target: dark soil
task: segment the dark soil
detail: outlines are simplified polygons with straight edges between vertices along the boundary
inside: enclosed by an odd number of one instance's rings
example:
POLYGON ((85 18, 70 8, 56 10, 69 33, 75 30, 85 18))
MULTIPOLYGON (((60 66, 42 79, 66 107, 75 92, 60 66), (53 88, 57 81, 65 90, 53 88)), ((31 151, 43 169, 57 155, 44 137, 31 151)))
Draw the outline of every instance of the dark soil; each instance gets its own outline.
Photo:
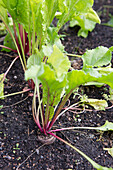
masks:
MULTIPOLYGON (((90 163, 80 155, 72 149, 57 139, 53 144, 43 146, 38 140, 37 135, 40 133, 33 119, 32 114, 31 106, 32 102, 32 97, 28 96, 29 92, 25 92, 27 93, 17 95, 0 100, 0 105, 4 105, 0 112, 0 170, 9 170, 16 169, 20 165, 19 169, 45 170, 64 169, 88 170, 92 170, 94 169, 90 163), (41 145, 42 147, 38 149, 41 145)), ((71 143, 86 154, 92 159, 103 166, 109 167, 113 167, 113 159, 103 148, 113 147, 113 133, 107 132, 100 136, 100 133, 95 131, 77 130, 72 131, 58 132, 57 135, 71 143)), ((76 28, 68 28, 66 32, 66 37, 63 42, 65 46, 65 50, 71 53, 83 54, 87 49, 92 49, 100 45, 104 46, 109 47, 113 45, 113 32, 112 28, 102 25, 97 24, 95 29, 90 33, 86 39, 79 37, 77 37, 76 28)), ((80 114, 76 113, 68 112, 59 119, 54 126, 58 127, 81 126, 100 126, 104 124, 106 120, 113 122, 113 108, 105 111, 96 111, 90 108, 90 111, 86 110, 80 114)), ((24 80, 24 74, 19 60, 17 60, 7 76, 7 80, 5 83, 5 95, 10 93, 22 91, 27 84, 24 80)), ((113 14, 112 8, 103 8, 103 5, 108 5, 113 6, 113 1, 107 0, 95 0, 94 10, 97 10, 103 23, 109 21, 109 13, 113 14)), ((96 98, 101 98, 103 93, 108 93, 108 90, 105 88, 88 87, 84 89, 88 96, 96 98)), ((0 74, 6 71, 11 62, 14 58, 7 56, 7 53, 0 52, 0 74)), ((80 62, 78 58, 78 69, 81 61, 80 62)), ((72 102, 74 102, 73 98, 71 97, 72 102)))

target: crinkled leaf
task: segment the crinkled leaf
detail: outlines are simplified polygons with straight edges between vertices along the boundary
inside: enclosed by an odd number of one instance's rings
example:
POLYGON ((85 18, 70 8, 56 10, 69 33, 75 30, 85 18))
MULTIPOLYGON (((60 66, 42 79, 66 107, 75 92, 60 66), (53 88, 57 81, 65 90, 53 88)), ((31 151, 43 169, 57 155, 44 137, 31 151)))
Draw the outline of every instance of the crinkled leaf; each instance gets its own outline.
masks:
POLYGON ((111 148, 104 148, 104 150, 108 151, 108 152, 113 158, 113 147, 111 148))
POLYGON ((81 29, 79 30, 77 35, 79 36, 77 37, 81 36, 85 38, 88 36, 88 30, 85 30, 81 29))
POLYGON ((0 18, 3 22, 5 25, 6 27, 7 25, 9 29, 12 34, 13 34, 11 27, 12 23, 11 25, 11 21, 8 17, 7 10, 5 7, 4 2, 3 0, 0 0, 0 18))
POLYGON ((57 39, 59 39, 59 36, 57 32, 55 27, 48 27, 47 31, 48 35, 48 42, 52 45, 54 45, 54 41, 57 39))
POLYGON ((27 62, 27 66, 28 70, 31 66, 37 65, 40 65, 41 63, 42 57, 39 51, 38 52, 38 48, 36 52, 36 53, 31 55, 28 59, 27 62))
POLYGON ((95 49, 90 50, 86 51, 82 57, 83 61, 83 69, 87 67, 94 66, 92 67, 96 67, 106 65, 110 63, 111 61, 111 57, 112 57, 111 53, 111 49, 110 51, 107 47, 100 46, 95 49))
POLYGON ((88 74, 88 73, 93 77, 97 78, 102 76, 101 73, 98 73, 100 72, 92 67, 90 68, 86 68, 82 70, 86 71, 84 72, 88 74))
POLYGON ((53 51, 53 45, 55 45, 63 52, 64 51, 64 47, 62 43, 61 42, 60 37, 56 31, 56 28, 54 27, 49 27, 47 30, 48 37, 47 40, 47 45, 43 45, 42 47, 42 51, 44 54, 44 55, 49 57, 52 53, 53 51))
POLYGON ((76 0, 75 8, 76 8, 77 13, 86 13, 92 6, 94 2, 93 0, 86 0, 88 1, 80 0, 76 0))
POLYGON ((46 0, 42 2, 38 8, 37 10, 37 5, 34 6, 35 12, 36 10, 35 15, 35 20, 36 20, 35 22, 36 26, 35 24, 36 29, 37 37, 40 42, 38 42, 42 45, 46 42, 47 36, 47 34, 48 26, 49 28, 52 21, 55 16, 55 14, 58 8, 57 9, 58 2, 57 4, 57 0, 46 0))
POLYGON ((88 82, 93 81, 94 78, 90 76, 90 75, 85 73, 84 71, 80 70, 74 70, 72 71, 67 73, 67 77, 68 83, 67 84, 66 93, 68 93, 73 89, 77 88, 79 86, 88 82))
POLYGON ((88 35, 88 31, 92 31, 95 27, 96 23, 100 23, 100 20, 98 16, 95 11, 91 8, 88 12, 89 13, 86 13, 83 15, 76 16, 76 14, 73 18, 71 22, 70 20, 70 27, 75 27, 73 26, 77 25, 81 27, 79 31, 78 32, 78 36, 81 36, 86 38, 88 35))
POLYGON ((3 0, 0 0, 0 17, 8 26, 9 22, 7 13, 7 9, 5 8, 3 0))
POLYGON ((57 31, 56 28, 57 27, 49 27, 47 30, 48 37, 47 41, 49 42, 46 42, 52 46, 55 44, 61 51, 64 51, 64 47, 62 43, 61 44, 60 36, 59 36, 57 31))
POLYGON ((96 23, 88 19, 87 20, 85 15, 83 16, 84 15, 80 16, 75 16, 73 20, 71 21, 70 22, 70 27, 73 27, 77 25, 81 27, 78 32, 78 36, 81 36, 85 38, 88 36, 88 31, 92 31, 95 27, 95 25, 96 23))
POLYGON ((49 119, 53 117, 54 113, 53 110, 54 106, 56 106, 60 100, 60 99, 62 92, 62 91, 66 84, 66 79, 65 79, 61 81, 57 80, 57 79, 55 75, 54 70, 51 69, 49 65, 47 65, 43 64, 44 68, 44 70, 43 74, 38 77, 40 80, 43 86, 43 102, 44 106, 46 104, 47 106, 47 101, 49 96, 49 119))
POLYGON ((53 51, 53 46, 49 44, 47 46, 43 45, 42 47, 42 51, 44 55, 49 57, 49 55, 50 57, 53 51))
POLYGON ((93 0, 86 0, 88 1, 80 0, 58 0, 59 10, 60 13, 61 11, 62 15, 60 15, 59 20, 57 26, 58 30, 68 21, 72 18, 74 14, 78 15, 79 13, 79 15, 86 12, 87 11, 91 8, 93 4, 93 0))
POLYGON ((71 12, 71 7, 73 7, 72 10, 76 10, 74 12, 78 13, 76 14, 81 13, 86 13, 92 6, 94 2, 93 0, 86 0, 88 1, 80 0, 58 0, 59 7, 59 11, 63 13, 65 11, 69 12, 69 9, 71 12))
POLYGON ((89 82, 97 82, 107 84, 113 89, 113 70, 111 73, 103 75, 100 74, 100 76, 96 76, 92 74, 91 76, 89 71, 89 73, 86 73, 82 70, 74 70, 72 71, 67 73, 67 78, 68 82, 67 84, 66 93, 68 93, 73 89, 74 89, 79 86, 89 82))
POLYGON ((105 131, 113 131, 113 123, 112 122, 106 121, 104 125, 100 127, 97 127, 98 130, 105 131))
POLYGON ((40 82, 38 78, 38 76, 42 74, 44 72, 43 67, 42 65, 31 65, 31 67, 27 70, 25 72, 25 80, 33 79, 34 82, 36 82, 36 77, 38 81, 39 84, 40 82))
POLYGON ((42 3, 44 4, 45 2, 45 6, 44 10, 46 18, 45 17, 47 24, 47 28, 48 28, 53 20, 53 19, 55 16, 55 14, 58 8, 58 5, 57 0, 51 0, 53 1, 49 0, 46 0, 42 3))
POLYGON ((47 62, 51 64, 55 70, 55 71, 57 78, 61 79, 59 78, 62 78, 66 73, 67 75, 67 72, 70 67, 70 62, 67 56, 66 56, 60 51, 56 45, 54 45, 53 48, 53 52, 50 57, 49 57, 47 62))
POLYGON ((86 19, 88 19, 96 23, 99 23, 100 25, 100 21, 101 22, 99 17, 96 12, 97 11, 94 11, 91 7, 90 9, 86 15, 86 19))
POLYGON ((3 97, 2 96, 4 96, 4 84, 2 80, 4 76, 4 74, 0 74, 0 99, 2 97, 3 100, 3 97))
POLYGON ((86 104, 91 105, 93 107, 97 110, 105 110, 105 107, 108 107, 108 105, 106 101, 106 100, 92 99, 88 98, 85 103, 86 104))
POLYGON ((27 0, 15 0, 17 1, 13 0, 10 0, 6 1, 8 0, 3 0, 4 5, 7 9, 13 19, 14 20, 19 23, 23 25, 25 29, 26 28, 28 31, 29 29, 29 11, 30 13, 29 5, 29 1, 27 0))
POLYGON ((104 75, 103 75, 96 80, 101 83, 108 84, 113 90, 113 70, 111 73, 104 75))

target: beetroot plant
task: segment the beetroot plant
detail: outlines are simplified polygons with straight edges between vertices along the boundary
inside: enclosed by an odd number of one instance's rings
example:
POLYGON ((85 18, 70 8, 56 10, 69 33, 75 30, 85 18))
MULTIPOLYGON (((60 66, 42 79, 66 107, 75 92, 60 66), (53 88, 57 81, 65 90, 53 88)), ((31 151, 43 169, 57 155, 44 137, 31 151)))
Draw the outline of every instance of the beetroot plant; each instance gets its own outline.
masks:
MULTIPOLYGON (((57 119, 69 109, 67 108, 66 110, 62 111, 63 107, 70 96, 77 87, 86 83, 103 83, 108 84, 112 89, 113 87, 113 78, 112 80, 113 73, 113 69, 109 67, 111 66, 105 67, 102 66, 105 65, 109 65, 111 60, 111 53, 112 47, 109 49, 105 47, 102 47, 102 46, 92 50, 88 50, 82 57, 83 61, 83 66, 82 70, 74 70, 68 71, 70 67, 70 62, 66 54, 62 53, 60 49, 55 45, 54 44, 52 53, 48 57, 45 62, 41 62, 41 54, 39 53, 35 54, 35 56, 31 56, 28 60, 27 65, 28 70, 25 73, 25 79, 27 80, 32 79, 35 83, 35 87, 33 100, 32 107, 33 117, 35 121, 41 132, 42 133, 46 136, 51 135, 58 139, 67 144, 74 149, 84 156, 93 166, 99 170, 102 169, 113 169, 111 168, 106 168, 102 167, 94 162, 88 157, 80 151, 66 141, 65 141, 59 137, 53 132, 55 132, 63 130, 67 130, 76 128, 78 127, 73 127, 58 129, 52 129, 53 126, 57 119), (39 87, 40 83, 42 84, 42 87, 41 92, 39 87), (38 98, 38 104, 36 99, 36 98, 38 98), (90 55, 90 60, 89 58, 90 55)), ((112 131, 113 126, 111 122, 112 127, 111 128, 112 131)), ((50 143, 54 141, 52 137, 52 141, 50 143)), ((45 140, 45 142, 47 142, 48 143, 49 142, 45 140)), ((75 103, 73 106, 76 105, 75 103)))

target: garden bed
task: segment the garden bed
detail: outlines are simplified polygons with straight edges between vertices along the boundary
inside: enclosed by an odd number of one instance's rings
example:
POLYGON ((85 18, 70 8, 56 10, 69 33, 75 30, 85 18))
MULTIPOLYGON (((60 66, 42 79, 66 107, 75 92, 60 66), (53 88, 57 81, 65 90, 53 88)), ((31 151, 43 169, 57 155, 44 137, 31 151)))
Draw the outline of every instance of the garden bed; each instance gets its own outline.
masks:
MULTIPOLYGON (((31 106, 32 102, 32 96, 29 95, 29 91, 25 93, 21 94, 10 97, 5 98, 4 100, 0 100, 0 105, 3 105, 3 107, 0 111, 0 163, 0 169, 6 169, 10 170, 15 169, 20 165, 19 169, 35 169, 42 169, 46 170, 63 169, 89 170, 93 170, 92 165, 85 159, 71 148, 60 141, 56 140, 53 144, 49 145, 42 145, 38 140, 37 136, 39 131, 33 119, 31 106)), ((99 132, 88 130, 70 130, 72 131, 57 132, 57 136, 61 137, 77 147, 79 149, 100 165, 113 168, 113 158, 102 148, 109 148, 113 146, 113 133, 107 132, 101 135, 99 132)), ((102 25, 97 25, 93 32, 89 33, 88 37, 86 39, 79 37, 77 37, 76 28, 68 28, 65 32, 66 37, 64 38, 63 43, 65 46, 65 50, 70 53, 77 51, 77 54, 82 54, 88 49, 92 49, 98 46, 104 46, 109 47, 113 45, 113 32, 112 28, 102 25)), ((60 120, 56 122, 54 126, 60 127, 81 126, 100 126, 104 124, 106 120, 113 122, 113 108, 109 109, 105 111, 96 111, 90 108, 86 110, 80 114, 76 113, 68 112, 60 118, 60 120)), ((24 75, 23 71, 22 71, 19 59, 15 63, 13 67, 7 76, 7 81, 5 81, 5 95, 11 93, 18 92, 23 90, 23 88, 27 87, 27 83, 23 81, 24 75)), ((95 1, 94 9, 102 15, 100 17, 103 23, 109 20, 108 12, 113 14, 110 7, 110 9, 105 11, 106 8, 103 8, 103 5, 113 5, 113 2, 104 0, 99 1, 95 1)), ((8 67, 13 59, 13 53, 0 52, 0 73, 5 72, 8 67)), ((100 98, 103 93, 108 93, 107 88, 98 88, 93 86, 84 88, 84 90, 88 96, 96 98, 100 98)), ((79 59, 76 59, 78 66, 80 65, 79 59)), ((109 102, 109 106, 113 105, 109 102)), ((72 58, 69 59, 73 60, 72 58)))

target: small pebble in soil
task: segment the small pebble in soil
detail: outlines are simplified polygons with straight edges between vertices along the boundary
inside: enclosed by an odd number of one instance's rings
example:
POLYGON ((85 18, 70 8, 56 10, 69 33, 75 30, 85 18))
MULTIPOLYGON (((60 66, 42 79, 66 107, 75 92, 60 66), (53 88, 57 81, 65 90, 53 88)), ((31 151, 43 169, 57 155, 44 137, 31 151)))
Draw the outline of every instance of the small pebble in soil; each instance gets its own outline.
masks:
POLYGON ((36 149, 36 152, 39 156, 39 149, 36 149))
POLYGON ((93 139, 94 137, 94 135, 93 134, 89 134, 89 137, 93 139))
POLYGON ((79 140, 79 137, 76 137, 77 140, 79 140))
POLYGON ((81 119, 78 119, 78 122, 81 122, 81 119))
POLYGON ((14 79, 17 79, 17 76, 14 76, 14 79))
POLYGON ((5 156, 3 157, 6 158, 9 160, 11 160, 11 157, 9 155, 7 155, 5 156))

